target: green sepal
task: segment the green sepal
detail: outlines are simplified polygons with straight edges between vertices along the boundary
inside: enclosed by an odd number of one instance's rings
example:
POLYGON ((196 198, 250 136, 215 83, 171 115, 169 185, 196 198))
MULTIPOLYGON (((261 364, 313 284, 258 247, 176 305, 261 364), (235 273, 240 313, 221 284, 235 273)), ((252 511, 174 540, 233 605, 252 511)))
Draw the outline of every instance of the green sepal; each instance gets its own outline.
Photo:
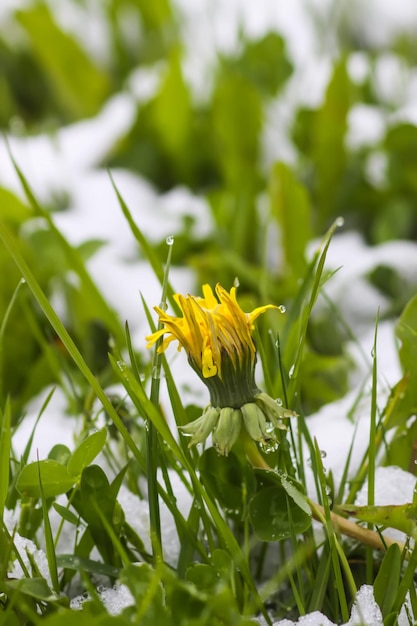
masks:
POLYGON ((238 438, 241 430, 242 422, 242 415, 240 409, 234 409, 230 407, 226 407, 221 409, 217 426, 213 434, 213 445, 220 454, 227 456, 230 450, 238 438))

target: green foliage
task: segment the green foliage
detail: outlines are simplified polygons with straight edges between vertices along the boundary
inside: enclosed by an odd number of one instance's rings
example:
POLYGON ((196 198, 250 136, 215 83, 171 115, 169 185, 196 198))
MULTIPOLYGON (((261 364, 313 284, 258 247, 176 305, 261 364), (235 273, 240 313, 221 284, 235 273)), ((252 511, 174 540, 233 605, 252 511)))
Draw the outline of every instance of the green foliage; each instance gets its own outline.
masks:
POLYGON ((305 249, 312 236, 312 219, 310 203, 305 187, 298 182, 290 168, 280 161, 274 165, 271 174, 270 185, 271 211, 272 215, 277 221, 280 227, 281 245, 284 266, 283 271, 286 276, 292 277, 296 280, 302 277, 306 270, 305 249))
MULTIPOLYGON (((370 551, 343 541, 332 521, 333 503, 342 501, 342 486, 335 495, 331 472, 325 472, 318 447, 310 435, 307 415, 346 393, 353 365, 346 355, 346 340, 354 338, 333 302, 316 313, 315 304, 327 280, 338 280, 324 269, 327 251, 342 214, 347 227, 356 227, 372 242, 417 235, 416 188, 417 126, 411 122, 391 122, 379 141, 352 149, 346 141, 353 104, 372 104, 385 114, 387 107, 369 79, 359 86, 350 80, 350 51, 336 56, 322 103, 310 109, 294 104, 294 126, 287 131, 295 152, 291 164, 280 159, 265 168, 264 133, 270 105, 288 106, 284 87, 294 71, 283 37, 272 31, 252 40, 240 35, 239 51, 220 55, 207 82, 206 98, 196 98, 188 81, 179 18, 169 0, 109 0, 101 7, 108 31, 109 53, 98 62, 58 21, 44 3, 32 2, 9 18, 25 37, 13 39, 0 32, 0 126, 32 131, 84 120, 98 113, 112 93, 124 88, 137 68, 152 71, 159 82, 152 96, 138 101, 135 122, 105 156, 106 165, 131 168, 163 192, 184 184, 208 203, 214 226, 203 242, 192 240, 190 222, 184 221, 168 262, 197 269, 198 281, 231 285, 237 275, 245 310, 267 302, 286 305, 287 316, 267 316, 257 331, 256 341, 267 391, 300 413, 279 436, 279 449, 248 451, 240 440, 228 457, 219 457, 213 448, 193 450, 171 429, 159 404, 160 367, 164 373, 177 426, 201 414, 206 400, 185 407, 168 360, 161 354, 151 365, 132 343, 131 334, 92 281, 85 264, 106 243, 95 239, 73 248, 58 230, 50 211, 37 201, 23 173, 14 165, 26 197, 24 202, 7 189, 0 188, 0 509, 21 507, 17 532, 35 541, 44 536, 52 585, 41 577, 33 555, 18 581, 8 575, 9 563, 17 558, 13 536, 0 527, 0 626, 87 624, 93 626, 141 624, 245 626, 253 622, 246 616, 262 613, 270 621, 264 602, 273 602, 279 618, 321 609, 337 622, 347 621, 351 602, 362 579, 362 561, 387 625, 395 623, 407 593, 416 610, 414 585, 417 551, 405 555, 394 544, 380 560, 370 551), (20 459, 15 458, 11 441, 30 401, 52 383, 64 390, 68 412, 83 418, 82 434, 73 451, 61 444, 54 445, 47 458, 28 464, 34 430, 20 459), (118 498, 121 486, 126 484, 139 499, 146 480, 152 537, 150 555, 144 540, 128 523, 118 498), (134 602, 117 616, 109 615, 94 587, 97 575, 128 585, 134 602), (158 512, 163 505, 170 511, 180 545, 178 563, 166 566, 158 512), (75 573, 91 596, 76 616, 67 606, 75 573), (176 499, 173 474, 190 493, 192 509, 183 512, 176 499), (72 554, 60 554, 57 548, 64 523, 75 534, 72 554), (307 464, 311 463, 321 508, 306 499, 307 464), (382 179, 378 181, 370 173, 374 157, 386 159, 382 179), (322 522, 324 536, 318 540, 311 527, 312 514, 322 522), (307 247, 329 228, 313 257, 307 247), (61 320, 50 303, 58 296, 65 313, 61 320), (101 411, 101 403, 109 429, 95 430, 101 411), (57 515, 61 526, 56 531, 48 519, 57 515)), ((414 468, 416 439, 417 282, 382 264, 366 277, 389 301, 388 318, 401 314, 396 328, 403 376, 380 411, 377 405, 377 364, 374 350, 370 442, 347 499, 350 503, 367 477, 372 492, 376 460, 414 468)), ((416 504, 381 507, 341 505, 337 511, 378 527, 392 526, 415 538, 416 504)), ((163 287, 163 300, 175 308, 174 289, 168 282, 165 242, 148 242, 114 184, 113 188, 137 244, 163 287)), ((37 418, 53 419, 49 394, 37 418)), ((416 50, 397 44, 405 61, 411 63, 416 50)), ((63 209, 62 196, 48 201, 52 209, 63 209)), ((144 302, 145 312, 152 328, 152 314, 144 302)), ((87 16, 87 1, 76 5, 87 16)))
POLYGON ((25 10, 18 11, 16 15, 18 21, 28 35, 33 52, 51 84, 52 92, 56 95, 63 113, 69 119, 92 115, 98 112, 99 108, 109 93, 108 79, 93 62, 74 39, 57 26, 50 12, 44 4, 37 4, 25 10), (53 49, 55 54, 50 54, 53 49))
POLYGON ((285 48, 285 41, 281 36, 274 32, 269 32, 263 37, 257 40, 249 40, 245 41, 241 55, 230 59, 226 57, 223 61, 224 68, 228 71, 233 71, 244 76, 259 89, 260 93, 266 96, 274 96, 285 83, 292 73, 292 66, 286 55, 285 48))
POLYGON ((17 480, 16 487, 22 495, 33 498, 40 498, 40 481, 41 479, 43 491, 46 498, 50 498, 66 492, 70 489, 79 478, 83 470, 92 462, 102 449, 105 443, 107 431, 103 429, 92 434, 79 444, 72 454, 63 446, 58 449, 54 447, 50 454, 48 459, 26 465, 22 470, 17 480), (40 472, 40 480, 38 472, 40 472))

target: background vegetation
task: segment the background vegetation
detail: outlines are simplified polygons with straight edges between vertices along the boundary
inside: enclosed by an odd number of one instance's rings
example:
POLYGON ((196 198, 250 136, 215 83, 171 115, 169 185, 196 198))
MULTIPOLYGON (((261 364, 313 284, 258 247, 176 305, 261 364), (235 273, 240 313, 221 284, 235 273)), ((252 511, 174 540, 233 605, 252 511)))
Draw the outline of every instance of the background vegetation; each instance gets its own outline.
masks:
MULTIPOLYGON (((0 249, 0 401, 3 427, 0 448, 9 457, 11 433, 24 418, 28 402, 52 384, 64 390, 69 414, 84 416, 80 448, 54 447, 43 470, 41 491, 37 466, 27 465, 30 441, 24 458, 2 463, 0 506, 19 510, 18 533, 37 542, 40 528, 46 539, 51 581, 47 584, 32 562, 23 583, 7 578, 7 558, 1 558, 0 624, 39 623, 64 624, 73 619, 65 596, 76 571, 93 599, 77 620, 98 624, 118 623, 239 624, 270 600, 277 616, 302 614, 316 609, 345 622, 358 584, 377 580, 380 599, 389 585, 380 573, 381 559, 350 543, 341 558, 338 538, 328 523, 324 544, 314 537, 305 503, 304 454, 294 448, 297 437, 307 442, 316 473, 319 496, 327 516, 333 504, 342 502, 347 478, 329 502, 332 477, 325 475, 304 417, 347 392, 353 365, 344 348, 356 331, 345 327, 342 313, 330 306, 315 317, 311 310, 329 275, 322 268, 334 225, 342 215, 345 229, 359 231, 370 245, 417 236, 417 126, 396 112, 408 94, 393 93, 378 79, 387 55, 408 81, 413 74, 417 56, 416 39, 401 33, 386 50, 358 37, 346 14, 316 22, 318 41, 331 28, 330 72, 320 104, 308 107, 296 98, 284 140, 291 146, 293 157, 283 161, 279 147, 272 156, 264 149, 273 109, 289 102, 290 87, 298 71, 284 37, 274 29, 255 39, 242 32, 236 51, 219 53, 208 73, 206 95, 196 94, 183 69, 187 58, 181 12, 170 0, 107 0, 96 6, 80 0, 73 5, 86 22, 97 19, 106 35, 102 53, 94 52, 83 37, 73 35, 52 3, 30 2, 7 14, 0 25, 0 125, 4 132, 28 137, 55 133, 59 128, 96 116, 113 95, 129 90, 134 72, 147 71, 159 78, 153 95, 138 100, 133 124, 112 146, 99 168, 126 168, 150 182, 159 194, 183 185, 208 201, 215 228, 202 242, 192 239, 190 222, 177 234, 170 264, 193 268, 197 284, 219 282, 229 289, 238 275, 243 309, 268 302, 287 305, 286 322, 269 315, 257 334, 266 387, 272 396, 282 398, 302 416, 300 432, 283 437, 281 448, 267 457, 276 474, 254 473, 238 453, 222 460, 211 449, 190 453, 184 442, 176 443, 157 409, 145 393, 152 379, 152 364, 141 346, 132 346, 128 331, 89 277, 86 264, 102 245, 94 240, 72 248, 54 225, 54 212, 71 210, 71 197, 57 193, 44 208, 32 194, 29 180, 20 172, 24 201, 5 186, 0 187, 1 244, 0 249), (141 500, 140 477, 155 480, 156 465, 162 466, 163 480, 153 483, 175 518, 181 549, 176 568, 167 568, 154 545, 151 555, 125 519, 116 497, 123 482, 141 500), (97 596, 89 574, 126 582, 137 604, 114 619, 108 615, 97 596), (79 530, 72 555, 57 555, 47 518, 52 509, 79 530), (383 123, 371 140, 350 140, 353 118, 365 110, 383 123), (177 510, 169 472, 175 471, 193 495, 193 506, 187 519, 177 510), (158 431, 159 453, 149 467, 149 433, 145 421, 158 431), (100 413, 95 398, 103 402, 108 430, 94 432, 100 413), (264 574, 264 563, 285 561, 292 556, 279 574, 264 574), (113 473, 108 476, 94 460, 103 449, 113 473), (58 319, 49 303, 59 292, 65 313, 58 319), (316 256, 307 255, 307 245, 324 237, 316 256), (54 500, 64 492, 69 496, 65 507, 54 500), (277 513, 275 524, 268 507, 272 497, 277 513), (121 395, 111 395, 113 384, 121 385, 121 395), (131 565, 140 558, 147 565, 131 565)), ((378 266, 367 278, 391 304, 388 317, 402 316, 397 329, 403 345, 400 357, 406 375, 393 391, 386 407, 370 407, 375 430, 359 482, 364 481, 391 427, 396 433, 383 457, 408 470, 412 461, 416 425, 414 372, 416 305, 412 298, 417 280, 401 277, 393 267, 378 266)), ((406 566, 405 554, 391 550, 382 571, 393 571, 396 592, 383 607, 386 624, 394 623, 408 589, 415 601, 412 569, 415 553, 406 566)), ((167 251, 164 237, 153 245, 144 238, 120 196, 120 203, 138 243, 137 256, 146 259, 162 281, 167 251)), ((198 415, 202 407, 184 406, 167 364, 163 361, 174 415, 179 425, 198 415)), ((13 540, 4 528, 0 538, 3 555, 13 553, 13 540)), ((358 485, 347 496, 351 503, 358 485)))

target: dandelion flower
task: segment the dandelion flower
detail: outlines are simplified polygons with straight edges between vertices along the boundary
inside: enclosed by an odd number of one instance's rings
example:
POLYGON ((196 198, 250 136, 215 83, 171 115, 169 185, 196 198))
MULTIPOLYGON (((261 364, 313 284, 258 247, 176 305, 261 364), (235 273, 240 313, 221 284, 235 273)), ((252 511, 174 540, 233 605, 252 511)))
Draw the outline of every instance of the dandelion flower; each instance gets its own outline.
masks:
POLYGON ((149 348, 164 337, 158 348, 159 353, 165 351, 172 341, 178 340, 178 350, 184 348, 191 366, 208 388, 210 395, 210 404, 200 418, 181 428, 183 432, 191 436, 190 446, 200 443, 213 433, 213 444, 220 453, 226 455, 237 440, 243 427, 251 438, 264 444, 276 440, 274 428, 285 428, 281 422, 282 418, 294 416, 293 412, 284 408, 257 387, 254 376, 257 354, 252 335, 256 318, 269 309, 279 308, 271 304, 259 307, 246 314, 237 303, 235 286, 229 292, 217 283, 214 294, 209 285, 203 285, 203 297, 174 295, 183 317, 173 317, 159 307, 155 307, 162 328, 147 337, 149 348))

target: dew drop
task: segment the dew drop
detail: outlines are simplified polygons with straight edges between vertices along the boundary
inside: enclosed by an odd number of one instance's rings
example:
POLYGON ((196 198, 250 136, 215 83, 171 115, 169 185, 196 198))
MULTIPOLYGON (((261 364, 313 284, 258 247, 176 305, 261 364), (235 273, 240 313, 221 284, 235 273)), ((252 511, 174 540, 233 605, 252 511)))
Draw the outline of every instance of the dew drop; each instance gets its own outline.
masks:
POLYGON ((295 364, 294 364, 290 367, 289 374, 289 378, 293 378, 295 370, 295 364))
POLYGON ((275 342, 275 347, 279 349, 280 347, 280 342, 278 338, 275 342))
POLYGON ((126 364, 122 361, 119 360, 116 362, 119 369, 122 372, 126 371, 126 364))
POLYGON ((156 380, 160 379, 160 368, 156 366, 153 366, 152 369, 152 379, 156 380))
POLYGON ((286 306, 284 305, 280 305, 279 304, 278 309, 281 313, 285 313, 286 311, 286 306))
POLYGON ((275 401, 276 402, 278 406, 283 406, 283 402, 281 398, 276 398, 275 401))
POLYGON ((233 280, 233 285, 236 289, 237 288, 240 286, 240 282, 238 278, 239 277, 235 277, 234 282, 233 280))
POLYGON ((166 243, 168 246, 172 246, 174 243, 174 237, 171 235, 166 237, 166 243))
POLYGON ((327 457, 327 452, 324 450, 320 450, 320 455, 322 459, 327 457))
POLYGON ((274 452, 277 450, 279 446, 278 442, 274 441, 270 441, 266 442, 261 442, 260 444, 263 451, 267 454, 274 452))
POLYGON ((164 311, 166 311, 168 307, 167 302, 163 301, 161 301, 159 305, 159 308, 163 310, 164 311))
POLYGON ((345 221, 343 217, 341 216, 340 216, 336 219, 335 223, 337 227, 342 227, 344 225, 345 221))

